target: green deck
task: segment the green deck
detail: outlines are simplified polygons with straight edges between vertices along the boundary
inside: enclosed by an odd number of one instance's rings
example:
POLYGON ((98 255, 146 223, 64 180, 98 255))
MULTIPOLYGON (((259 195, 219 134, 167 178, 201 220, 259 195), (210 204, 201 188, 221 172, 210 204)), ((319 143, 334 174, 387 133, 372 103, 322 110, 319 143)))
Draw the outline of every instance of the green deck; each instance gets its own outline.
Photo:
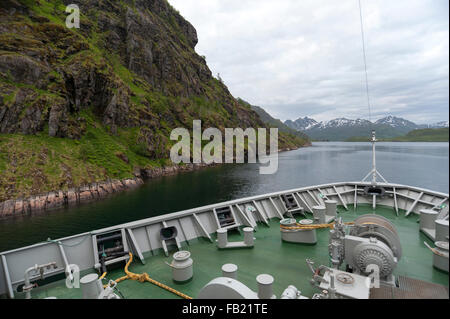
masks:
MULTIPOLYGON (((254 249, 218 250, 214 244, 202 239, 191 241, 184 248, 191 252, 194 263, 194 279, 184 284, 175 284, 171 278, 171 268, 166 265, 166 261, 170 263, 172 258, 160 253, 154 256, 147 256, 145 266, 139 261, 134 261, 130 267, 130 271, 137 273, 147 272, 152 278, 170 286, 190 296, 195 298, 202 287, 214 278, 221 276, 221 266, 226 263, 233 263, 239 266, 238 279, 253 290, 257 291, 256 276, 263 273, 271 274, 275 279, 273 290, 279 298, 284 289, 291 285, 296 286, 305 296, 310 297, 317 291, 310 285, 311 273, 306 264, 305 259, 309 258, 315 261, 317 265, 329 265, 328 248, 328 229, 317 230, 318 241, 316 245, 305 245, 282 242, 280 238, 279 219, 273 219, 270 223, 270 227, 260 223, 255 234, 255 245, 254 249)), ((385 207, 378 207, 375 213, 388 218, 396 225, 403 248, 403 255, 396 270, 394 275, 402 275, 448 286, 448 274, 435 269, 432 265, 432 252, 427 249, 423 242, 433 243, 419 231, 418 217, 414 214, 405 219, 403 211, 397 217, 393 209, 385 207)), ((117 284, 125 298, 141 299, 146 298, 180 298, 150 283, 141 283, 134 281, 128 280, 117 284)), ((32 290, 32 298, 45 298, 51 296, 55 296, 59 298, 81 298, 81 289, 67 289, 63 280, 32 290)), ((348 211, 338 206, 339 214, 345 221, 353 221, 357 216, 373 212, 370 206, 359 206, 356 211, 350 206, 348 211)), ((107 278, 115 279, 124 275, 123 270, 117 269, 109 272, 107 278)), ((239 241, 243 240, 237 231, 231 231, 229 235, 229 241, 239 241)), ((23 298, 22 294, 16 294, 17 298, 23 298)))

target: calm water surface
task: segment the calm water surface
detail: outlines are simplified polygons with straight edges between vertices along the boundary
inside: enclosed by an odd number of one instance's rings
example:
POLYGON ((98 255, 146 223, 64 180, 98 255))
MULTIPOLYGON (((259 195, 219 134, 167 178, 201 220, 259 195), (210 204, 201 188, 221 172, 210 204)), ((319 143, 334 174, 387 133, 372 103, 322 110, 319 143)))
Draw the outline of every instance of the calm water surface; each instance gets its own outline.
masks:
MULTIPOLYGON (((279 154, 279 171, 273 175, 259 175, 259 166, 254 164, 227 165, 150 181, 137 190, 116 195, 108 199, 71 208, 28 217, 0 221, 0 251, 16 248, 45 240, 49 237, 53 239, 136 220, 228 200, 323 183, 361 180, 371 170, 371 145, 367 143, 324 142, 315 144, 311 147, 279 154)), ((378 169, 388 181, 425 188, 446 193, 449 193, 449 143, 379 143, 377 147, 377 163, 378 169)))

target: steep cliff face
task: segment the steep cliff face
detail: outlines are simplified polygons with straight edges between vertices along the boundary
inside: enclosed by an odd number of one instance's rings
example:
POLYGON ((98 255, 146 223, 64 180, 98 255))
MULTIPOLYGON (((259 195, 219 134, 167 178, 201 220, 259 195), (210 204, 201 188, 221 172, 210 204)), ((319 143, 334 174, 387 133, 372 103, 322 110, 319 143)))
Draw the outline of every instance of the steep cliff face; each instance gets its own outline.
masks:
POLYGON ((231 95, 225 85, 213 77, 204 58, 196 54, 197 34, 193 26, 164 0, 77 0, 81 15, 81 29, 68 29, 65 24, 66 17, 65 8, 72 0, 1 0, 0 6, 0 168, 3 172, 0 182, 0 200, 80 185, 110 178, 130 178, 136 170, 163 165, 173 142, 169 140, 170 132, 175 127, 192 128, 192 120, 201 119, 205 127, 265 127, 257 114, 248 107, 237 102, 231 95))
MULTIPOLYGON (((176 124, 189 124, 186 118, 178 116, 190 104, 192 97, 201 97, 211 103, 218 102, 228 116, 222 116, 223 124, 260 124, 257 118, 247 110, 241 110, 224 85, 212 77, 204 59, 196 54, 194 49, 198 40, 194 27, 184 19, 164 0, 112 1, 82 0, 78 2, 82 16, 80 30, 65 28, 65 5, 73 1, 25 1, 9 0, 2 3, 0 72, 2 79, 2 109, 0 132, 32 134, 43 130, 48 123, 50 136, 78 138, 83 133, 75 128, 70 117, 85 109, 91 108, 104 125, 111 125, 113 133, 117 127, 155 126, 163 120, 167 121, 166 129, 176 124), (166 97, 176 97, 170 105, 165 105, 164 110, 158 109, 159 96, 153 101, 155 91, 166 97)), ((194 110, 187 110, 190 116, 201 116, 194 110)))

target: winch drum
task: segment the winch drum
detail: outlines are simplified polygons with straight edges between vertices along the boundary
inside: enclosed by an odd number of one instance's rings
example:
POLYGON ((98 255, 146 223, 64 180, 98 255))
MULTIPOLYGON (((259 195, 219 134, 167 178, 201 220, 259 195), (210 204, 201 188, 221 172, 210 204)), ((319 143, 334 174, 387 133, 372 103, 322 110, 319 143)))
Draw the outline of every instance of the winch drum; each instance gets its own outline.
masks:
POLYGON ((402 249, 400 241, 399 236, 393 224, 389 220, 382 216, 373 214, 367 214, 359 217, 354 221, 354 226, 350 232, 350 235, 355 236, 366 238, 375 238, 381 241, 387 245, 392 251, 395 257, 400 260, 402 253, 402 249))

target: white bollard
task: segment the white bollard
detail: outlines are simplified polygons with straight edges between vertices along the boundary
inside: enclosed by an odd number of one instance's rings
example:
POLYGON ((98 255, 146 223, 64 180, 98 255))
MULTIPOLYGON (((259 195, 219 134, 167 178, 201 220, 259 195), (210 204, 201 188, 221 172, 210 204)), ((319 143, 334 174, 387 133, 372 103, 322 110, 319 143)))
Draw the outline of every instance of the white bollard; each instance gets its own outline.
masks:
POLYGON ((254 244, 254 229, 250 227, 247 227, 243 229, 244 233, 244 243, 248 246, 253 246, 254 244))
POLYGON ((193 260, 189 257, 191 256, 190 252, 186 251, 179 251, 174 253, 172 262, 170 265, 172 269, 172 277, 175 282, 182 283, 189 281, 193 276, 193 260))
POLYGON ((314 206, 312 207, 314 218, 314 219, 317 223, 322 224, 326 223, 326 219, 325 215, 326 211, 326 207, 324 206, 314 206))
POLYGON ((326 211, 326 215, 330 217, 336 217, 337 215, 337 201, 333 200, 326 200, 325 203, 326 211))
POLYGON ((447 241, 437 241, 439 242, 435 242, 436 247, 435 249, 437 253, 433 253, 433 266, 437 268, 448 273, 449 271, 449 242, 447 241))
POLYGON ((238 268, 237 265, 233 264, 226 264, 222 266, 222 276, 225 277, 233 279, 237 279, 237 272, 238 268))
POLYGON ((98 275, 94 273, 85 276, 80 279, 80 285, 82 289, 83 299, 98 299, 98 297, 101 293, 103 290, 103 286, 100 279, 98 275))
POLYGON ((261 274, 257 276, 256 280, 258 284, 258 298, 261 299, 272 299, 274 298, 272 286, 274 281, 274 279, 271 275, 265 274, 261 274))
POLYGON ((220 248, 224 248, 226 247, 228 242, 227 233, 227 229, 225 229, 221 228, 217 230, 217 235, 218 247, 220 248))
POLYGON ((429 209, 424 209, 420 210, 420 229, 428 229, 430 230, 435 229, 435 221, 439 213, 436 211, 429 209))
POLYGON ((440 219, 435 221, 435 228, 436 230, 435 241, 448 241, 449 233, 449 221, 447 220, 440 219))

